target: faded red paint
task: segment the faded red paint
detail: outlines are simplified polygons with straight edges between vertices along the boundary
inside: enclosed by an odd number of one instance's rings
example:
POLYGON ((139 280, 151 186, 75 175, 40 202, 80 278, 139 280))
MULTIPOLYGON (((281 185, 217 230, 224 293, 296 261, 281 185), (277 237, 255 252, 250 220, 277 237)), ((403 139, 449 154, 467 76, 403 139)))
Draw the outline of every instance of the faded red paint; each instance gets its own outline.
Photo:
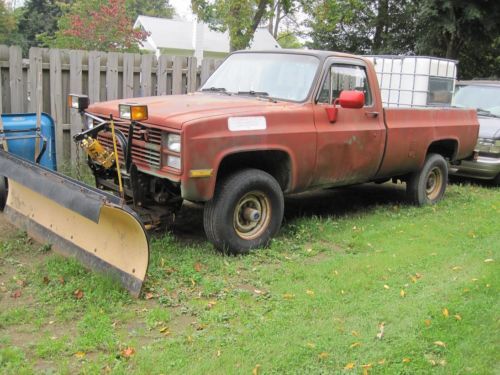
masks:
POLYGON ((219 93, 198 93, 187 95, 138 98, 93 104, 88 111, 103 116, 118 115, 118 103, 131 102, 148 105, 150 118, 143 124, 169 132, 181 133, 182 143, 182 170, 178 171, 166 166, 166 156, 172 153, 163 146, 161 150, 162 162, 160 169, 152 168, 142 161, 134 159, 140 170, 181 183, 182 196, 186 199, 196 201, 205 201, 212 198, 220 164, 226 156, 239 152, 263 150, 280 150, 287 153, 291 162, 291 182, 287 193, 298 192, 321 186, 337 186, 370 181, 409 173, 421 168, 430 145, 435 141, 452 140, 457 144, 456 159, 463 159, 472 153, 477 137, 479 126, 475 111, 460 109, 383 109, 375 73, 371 63, 356 56, 323 52, 306 51, 302 53, 316 53, 323 63, 335 61, 335 58, 359 60, 365 61, 374 104, 358 109, 339 108, 336 123, 330 123, 326 109, 329 105, 315 103, 316 92, 319 88, 319 74, 311 97, 305 103, 271 102, 263 99, 224 95, 219 93), (265 116, 268 129, 252 131, 233 132, 228 129, 228 117, 265 116), (190 178, 189 171, 194 169, 214 169, 214 175, 209 178, 190 178))

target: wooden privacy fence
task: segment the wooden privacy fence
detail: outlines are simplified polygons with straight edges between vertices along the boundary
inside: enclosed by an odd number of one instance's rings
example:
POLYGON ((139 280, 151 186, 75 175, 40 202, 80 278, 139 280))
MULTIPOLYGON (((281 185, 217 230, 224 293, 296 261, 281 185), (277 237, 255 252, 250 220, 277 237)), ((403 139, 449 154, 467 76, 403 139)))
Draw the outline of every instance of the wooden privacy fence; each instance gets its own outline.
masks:
POLYGON ((195 91, 209 76, 222 60, 204 59, 198 67, 196 57, 187 57, 162 55, 125 53, 31 48, 28 59, 23 59, 21 47, 0 45, 0 113, 14 113, 35 112, 40 105, 42 111, 51 115, 56 123, 56 145, 58 165, 68 160, 76 161, 76 148, 71 140, 73 135, 81 130, 82 126, 80 115, 69 110, 67 103, 68 93, 88 95, 91 103, 116 99, 161 95, 182 94, 195 91))

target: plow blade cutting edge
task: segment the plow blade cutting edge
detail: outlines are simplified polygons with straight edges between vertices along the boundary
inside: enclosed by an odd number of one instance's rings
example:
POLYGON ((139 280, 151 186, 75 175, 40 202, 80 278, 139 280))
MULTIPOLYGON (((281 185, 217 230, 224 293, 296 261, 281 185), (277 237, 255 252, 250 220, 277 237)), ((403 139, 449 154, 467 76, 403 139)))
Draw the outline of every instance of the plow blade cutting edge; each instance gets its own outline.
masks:
POLYGON ((15 156, 0 149, 0 175, 8 178, 8 191, 4 214, 8 220, 39 242, 50 244, 55 251, 65 256, 74 257, 90 269, 110 275, 119 281, 135 297, 139 296, 146 274, 149 261, 149 243, 148 236, 139 217, 117 197, 15 156))

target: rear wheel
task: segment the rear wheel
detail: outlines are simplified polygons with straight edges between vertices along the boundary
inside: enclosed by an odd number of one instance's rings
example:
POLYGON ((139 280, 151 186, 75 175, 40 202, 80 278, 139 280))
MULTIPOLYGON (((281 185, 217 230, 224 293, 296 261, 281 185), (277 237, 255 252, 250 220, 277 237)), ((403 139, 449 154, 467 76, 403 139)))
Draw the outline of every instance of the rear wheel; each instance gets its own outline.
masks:
POLYGON ((225 179, 218 185, 213 199, 206 203, 204 211, 204 226, 207 237, 218 250, 239 254, 246 253, 250 250, 266 246, 272 237, 278 232, 283 218, 284 206, 284 198, 278 182, 270 175, 263 171, 255 169, 248 169, 236 173, 225 179))
POLYGON ((8 191, 8 185, 6 177, 0 176, 0 211, 1 213, 4 209, 6 204, 8 191))
POLYGON ((407 195, 411 202, 417 205, 434 204, 441 200, 443 197, 447 186, 448 170, 447 164, 444 158, 438 154, 429 154, 426 158, 423 168, 419 171, 415 172, 409 176, 408 180, 406 181, 407 187, 406 186, 407 195))

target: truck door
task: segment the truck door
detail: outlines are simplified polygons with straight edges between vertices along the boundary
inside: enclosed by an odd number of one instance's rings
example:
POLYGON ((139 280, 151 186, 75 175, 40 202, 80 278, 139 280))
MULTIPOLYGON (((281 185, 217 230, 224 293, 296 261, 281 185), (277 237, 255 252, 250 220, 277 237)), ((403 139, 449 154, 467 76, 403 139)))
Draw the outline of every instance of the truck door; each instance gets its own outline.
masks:
POLYGON ((363 60, 333 58, 326 61, 321 84, 315 98, 314 113, 315 124, 317 132, 317 159, 313 185, 318 186, 332 186, 363 182, 367 181, 375 175, 380 165, 383 155, 385 143, 385 128, 380 100, 380 94, 374 92, 378 87, 375 74, 367 75, 367 67, 363 60), (360 109, 347 109, 338 107, 337 121, 331 123, 328 118, 326 108, 331 107, 333 102, 343 90, 356 90, 363 91, 365 95, 365 106, 360 109))

